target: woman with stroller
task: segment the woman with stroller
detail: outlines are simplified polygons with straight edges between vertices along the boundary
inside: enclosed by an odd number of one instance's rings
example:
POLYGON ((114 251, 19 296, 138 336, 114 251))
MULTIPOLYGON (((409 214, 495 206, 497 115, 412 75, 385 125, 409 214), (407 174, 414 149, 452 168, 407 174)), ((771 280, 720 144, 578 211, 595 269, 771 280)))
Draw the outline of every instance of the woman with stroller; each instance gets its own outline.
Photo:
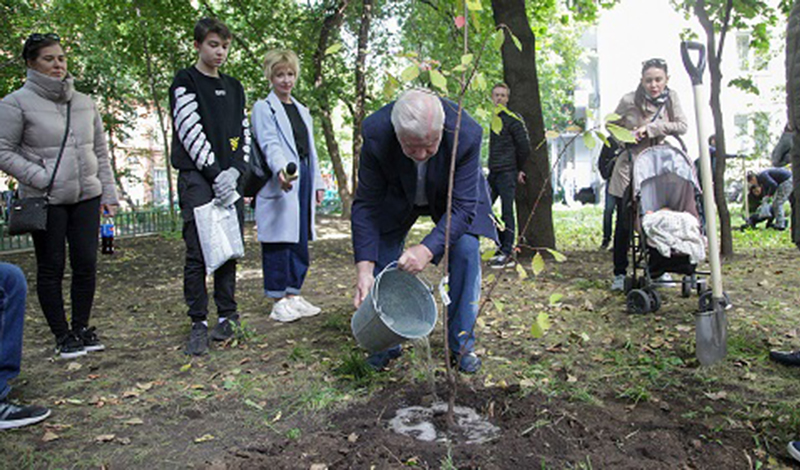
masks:
POLYGON ((626 144, 626 150, 617 160, 609 184, 608 192, 618 200, 617 213, 618 217, 614 235, 614 276, 611 289, 622 291, 628 266, 628 254, 632 216, 630 208, 631 196, 629 191, 632 160, 644 149, 662 143, 667 135, 677 136, 686 133, 688 126, 687 121, 676 93, 668 88, 669 79, 667 63, 662 59, 653 58, 643 62, 640 82, 636 90, 623 96, 614 112, 621 117, 614 123, 629 130, 633 133, 636 143, 626 144))

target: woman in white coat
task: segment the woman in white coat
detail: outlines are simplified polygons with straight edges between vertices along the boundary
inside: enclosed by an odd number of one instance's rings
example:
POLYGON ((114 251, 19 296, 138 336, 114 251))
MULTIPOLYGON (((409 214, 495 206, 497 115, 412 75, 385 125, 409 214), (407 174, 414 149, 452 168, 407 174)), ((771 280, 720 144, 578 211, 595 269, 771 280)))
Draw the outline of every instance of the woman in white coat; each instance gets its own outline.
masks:
POLYGON ((307 108, 290 95, 299 74, 299 59, 291 50, 272 50, 265 55, 264 69, 265 77, 271 82, 272 90, 268 97, 255 103, 252 114, 252 126, 256 142, 260 147, 273 176, 256 196, 256 221, 259 241, 262 245, 262 264, 265 294, 275 300, 270 317, 276 321, 287 322, 318 314, 320 310, 299 295, 310 264, 308 241, 315 239, 314 220, 314 207, 321 202, 324 195, 324 184, 319 171, 313 136, 312 119, 307 108), (292 163, 297 169, 294 175, 291 171, 292 163))

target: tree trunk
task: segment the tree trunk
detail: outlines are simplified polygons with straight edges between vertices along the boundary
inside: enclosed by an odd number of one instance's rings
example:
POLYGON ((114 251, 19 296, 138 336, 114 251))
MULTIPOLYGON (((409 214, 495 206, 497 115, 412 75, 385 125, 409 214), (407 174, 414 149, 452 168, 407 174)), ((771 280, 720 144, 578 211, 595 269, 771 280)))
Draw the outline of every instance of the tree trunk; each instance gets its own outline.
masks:
POLYGON ((796 1, 792 9, 787 23, 786 44, 786 80, 787 102, 787 113, 788 123, 794 132, 791 162, 794 189, 792 197, 794 204, 792 208, 791 227, 792 241, 800 248, 800 1, 796 1))
POLYGON ((535 37, 528 22, 524 0, 491 0, 496 26, 506 25, 521 42, 523 50, 519 51, 508 36, 502 48, 503 69, 505 81, 511 89, 509 107, 523 117, 529 132, 532 158, 525 162, 522 169, 527 176, 526 184, 517 186, 516 199, 519 240, 523 255, 531 255, 533 250, 540 248, 555 248, 555 241, 552 216, 552 205, 553 199, 550 168, 544 130, 544 125, 536 66, 535 47, 535 37))
MULTIPOLYGON (((707 13, 704 0, 698 0, 695 6, 695 12, 701 25, 706 32, 707 40, 706 44, 711 88, 710 104, 714 121, 716 146, 715 154, 716 158, 715 166, 713 170, 714 197, 720 222, 720 256, 727 257, 733 254, 733 247, 730 215, 725 194, 725 173, 726 161, 725 135, 720 97, 722 80, 721 65, 724 36, 728 26, 727 19, 721 27, 720 47, 717 51, 714 26, 707 13)), ((728 0, 728 8, 732 8, 732 0, 728 0)), ((703 102, 695 105, 703 106, 703 102)), ((704 141, 700 145, 707 145, 704 141)))
POLYGON ((329 97, 330 90, 324 86, 323 63, 331 34, 340 28, 344 17, 344 12, 350 0, 340 0, 333 11, 324 19, 320 32, 317 49, 312 59, 314 75, 314 86, 327 148, 329 156, 333 165, 342 206, 343 217, 349 218, 353 193, 349 192, 347 176, 345 172, 340 150, 335 134, 329 97))
POLYGON ((366 86, 366 58, 369 41, 369 34, 372 15, 373 0, 362 0, 362 9, 358 40, 355 74, 355 107, 353 115, 353 143, 352 174, 352 190, 355 194, 358 182, 357 180, 360 152, 362 144, 361 125, 365 116, 366 86))
MULTIPOLYGON (((109 125, 107 131, 108 137, 109 159, 113 175, 117 186, 123 199, 128 203, 131 208, 135 210, 137 207, 125 188, 117 166, 116 151, 116 146, 114 142, 114 136, 113 125, 109 125)), ((110 112, 110 107, 108 109, 110 112)))

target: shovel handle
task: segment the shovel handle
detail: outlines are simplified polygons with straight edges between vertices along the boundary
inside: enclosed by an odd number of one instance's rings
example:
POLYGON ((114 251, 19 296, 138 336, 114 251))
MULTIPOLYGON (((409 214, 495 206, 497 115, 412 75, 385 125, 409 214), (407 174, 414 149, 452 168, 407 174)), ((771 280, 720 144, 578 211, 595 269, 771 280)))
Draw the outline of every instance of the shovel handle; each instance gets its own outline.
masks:
POLYGON ((681 44, 681 54, 684 65, 691 79, 693 86, 702 85, 702 78, 706 65, 706 61, 705 46, 700 43, 692 41, 683 41, 681 44), (690 50, 698 51, 698 58, 697 63, 693 62, 690 54, 690 50))

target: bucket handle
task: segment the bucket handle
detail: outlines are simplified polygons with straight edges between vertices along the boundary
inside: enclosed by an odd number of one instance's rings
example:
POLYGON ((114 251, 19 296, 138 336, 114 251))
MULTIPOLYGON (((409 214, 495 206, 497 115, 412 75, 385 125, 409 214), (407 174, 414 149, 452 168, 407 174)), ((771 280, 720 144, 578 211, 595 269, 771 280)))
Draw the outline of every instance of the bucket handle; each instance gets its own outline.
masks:
POLYGON ((691 79, 693 86, 702 85, 702 78, 706 65, 706 61, 705 46, 700 43, 692 41, 683 41, 681 44, 681 54, 684 65, 691 79), (692 60, 689 53, 690 50, 694 50, 698 52, 698 59, 696 65, 692 60))
MULTIPOLYGON (((387 271, 398 269, 398 261, 392 261, 386 265, 376 277, 372 289, 372 299, 374 311, 378 313, 378 315, 383 315, 379 305, 378 292, 379 294, 379 284, 382 277, 387 271)), ((415 276, 432 294, 433 290, 433 286, 420 276, 415 276)))

